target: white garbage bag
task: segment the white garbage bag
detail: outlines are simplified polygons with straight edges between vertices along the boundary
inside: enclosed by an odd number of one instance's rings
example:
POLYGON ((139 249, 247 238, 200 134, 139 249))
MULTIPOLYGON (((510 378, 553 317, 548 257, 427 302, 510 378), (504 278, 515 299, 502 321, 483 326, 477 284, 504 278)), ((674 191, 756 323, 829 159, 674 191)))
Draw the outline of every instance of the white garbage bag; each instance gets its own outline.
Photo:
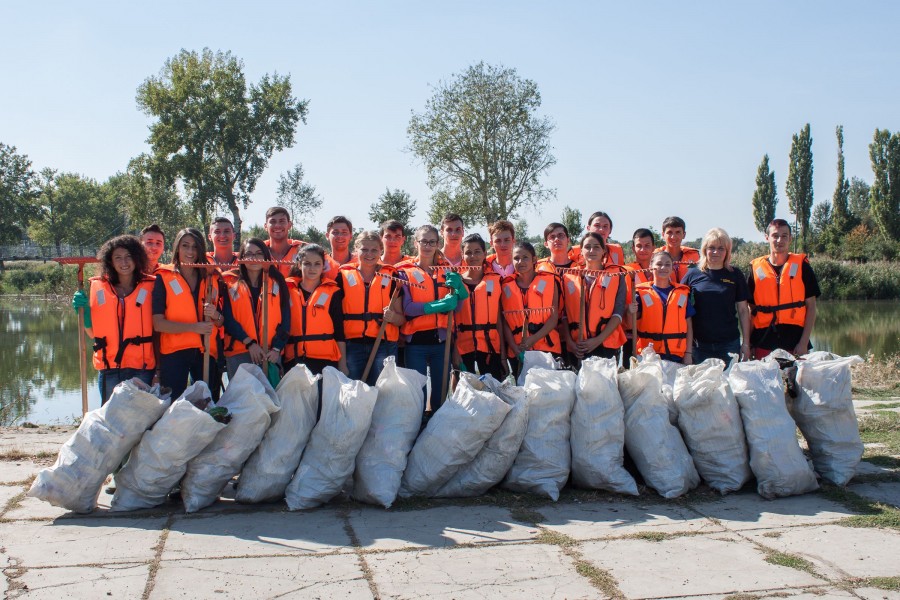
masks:
POLYGON ((524 388, 513 384, 511 379, 507 382, 499 382, 490 375, 486 375, 479 379, 469 373, 462 373, 462 377, 476 390, 492 392, 511 407, 500 426, 491 436, 474 459, 468 464, 460 468, 434 496, 439 497, 472 497, 481 495, 500 482, 512 466, 524 439, 527 427, 529 410, 527 394, 524 388))
POLYGON ((576 380, 576 397, 571 417, 572 480, 577 486, 592 489, 601 489, 631 495, 638 495, 637 483, 623 467, 625 434, 624 417, 624 407, 617 385, 617 365, 615 360, 592 357, 584 359, 576 380))
POLYGON ((519 375, 517 381, 518 386, 524 386, 527 374, 531 369, 538 368, 552 370, 558 370, 562 368, 550 352, 534 351, 526 351, 524 354, 523 364, 519 375))
POLYGON ((768 499, 777 497, 802 494, 818 488, 815 475, 800 447, 795 434, 796 427, 786 408, 779 365, 775 361, 764 360, 736 363, 730 367, 728 381, 739 404, 750 455, 750 467, 756 477, 758 494, 768 499))
POLYGON ((89 513, 96 507, 97 499, 106 478, 121 462, 126 455, 138 442, 145 431, 157 421, 169 405, 168 398, 160 399, 158 386, 151 388, 136 378, 121 383, 115 387, 109 400, 100 408, 86 414, 76 432, 61 448, 55 464, 39 472, 27 494, 63 508, 80 513, 89 513))
POLYGON ((691 490, 701 482, 689 453, 677 428, 671 424, 668 403, 663 392, 662 370, 659 365, 652 362, 643 362, 620 374, 618 378, 618 385, 625 409, 625 444, 628 452, 647 484, 665 498, 675 498, 691 490))
POLYGON ((677 425, 678 419, 678 410, 674 400, 674 385, 676 374, 684 365, 663 359, 654 351, 652 343, 641 351, 639 361, 646 369, 655 371, 658 366, 659 372, 659 376, 662 383, 661 390, 666 400, 671 424, 677 425), (650 365, 655 365, 652 369, 650 365))
POLYGON ((503 484, 505 488, 515 491, 530 492, 546 496, 556 501, 569 476, 571 464, 570 434, 571 428, 570 418, 575 400, 575 373, 568 371, 557 371, 537 368, 530 370, 525 384, 529 405, 529 418, 525 436, 519 452, 503 484))
POLYGON ((687 366, 677 372, 674 387, 674 400, 678 408, 678 425, 698 472, 710 487, 723 494, 739 490, 751 477, 748 451, 738 404, 724 374, 725 363, 718 359, 709 359, 700 364, 687 366))
POLYGON ((390 507, 398 494, 408 455, 414 444, 420 430, 424 405, 424 388, 427 381, 426 376, 414 370, 397 367, 395 357, 385 358, 384 367, 377 381, 378 397, 372 417, 372 422, 364 442, 357 456, 352 497, 358 501, 390 507))
POLYGON ((199 454, 225 426, 197 406, 205 406, 212 396, 205 382, 199 381, 188 387, 180 399, 173 403, 151 429, 145 433, 138 444, 131 452, 125 465, 115 476, 116 490, 111 503, 111 511, 128 511, 155 507, 166 502, 168 494, 178 483, 186 472, 187 462, 199 454))
POLYGON ((853 476, 864 452, 852 399, 851 376, 851 366, 863 362, 860 356, 840 357, 826 352, 817 352, 804 356, 805 360, 798 361, 796 378, 799 393, 797 398, 788 398, 788 408, 807 442, 815 469, 825 479, 837 485, 846 485, 853 476))
POLYGON ((378 395, 377 388, 349 378, 333 367, 327 367, 323 370, 322 407, 320 420, 314 428, 295 474, 285 491, 286 504, 291 511, 314 508, 327 502, 337 495, 353 473, 356 457, 366 437, 378 395))
POLYGON ((500 426, 510 407, 493 393, 474 389, 470 379, 462 379, 449 399, 436 411, 419 437, 410 453, 406 470, 403 475, 399 495, 404 498, 412 496, 433 496, 463 466, 473 460, 496 429, 500 426))
POLYGON ((270 415, 280 410, 269 394, 274 394, 260 367, 254 364, 242 364, 217 403, 218 407, 226 407, 231 415, 231 420, 201 453, 188 462, 186 474, 182 482, 181 492, 186 512, 191 513, 213 504, 229 481, 240 472, 243 465, 262 439, 271 421, 270 415))
POLYGON ((312 430, 315 425, 318 407, 318 375, 313 375, 305 365, 299 364, 291 369, 279 383, 275 392, 280 408, 272 417, 272 421, 259 446, 248 459, 241 472, 235 496, 236 501, 243 503, 275 502, 284 498, 286 488, 298 466, 312 430))

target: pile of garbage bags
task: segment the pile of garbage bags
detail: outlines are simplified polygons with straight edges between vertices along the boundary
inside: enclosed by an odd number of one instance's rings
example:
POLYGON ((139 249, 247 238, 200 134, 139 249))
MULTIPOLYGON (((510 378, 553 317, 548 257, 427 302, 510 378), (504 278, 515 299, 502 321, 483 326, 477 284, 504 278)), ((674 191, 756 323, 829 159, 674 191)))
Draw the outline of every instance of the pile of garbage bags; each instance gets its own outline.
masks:
POLYGON ((815 352, 797 360, 780 351, 763 360, 733 364, 729 369, 717 358, 692 366, 673 365, 647 349, 629 370, 620 372, 613 359, 585 358, 578 373, 560 369, 548 354, 528 352, 519 382, 463 373, 450 397, 421 428, 427 378, 388 359, 374 388, 327 367, 320 377, 298 364, 273 388, 258 366, 242 365, 218 402, 213 403, 205 383, 195 383, 176 401, 135 379, 120 384, 104 407, 87 414, 75 434, 64 444, 54 465, 40 472, 27 494, 78 513, 92 512, 108 474, 116 472, 112 511, 128 511, 162 505, 178 489, 186 512, 196 512, 214 503, 237 477, 235 500, 242 503, 285 502, 290 510, 312 509, 343 493, 361 502, 390 508, 398 497, 469 497, 483 494, 495 486, 557 500, 565 484, 637 496, 641 482, 665 498, 676 498, 703 483, 722 494, 735 492, 754 479, 758 493, 767 499, 817 490, 819 478, 844 486, 853 476, 863 451, 852 403, 850 367, 862 359, 815 352), (790 365, 792 384, 785 392, 782 366, 790 365), (798 426, 808 445, 811 462, 797 441, 798 426))

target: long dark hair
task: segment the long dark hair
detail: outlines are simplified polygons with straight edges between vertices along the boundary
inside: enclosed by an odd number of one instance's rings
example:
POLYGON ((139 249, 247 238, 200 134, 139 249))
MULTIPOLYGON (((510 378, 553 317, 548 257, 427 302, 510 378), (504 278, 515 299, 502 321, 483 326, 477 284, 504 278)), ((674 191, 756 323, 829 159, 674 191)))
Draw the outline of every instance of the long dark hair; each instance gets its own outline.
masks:
MULTIPOLYGON (((187 227, 179 231, 174 239, 173 250, 173 264, 176 269, 181 266, 181 261, 179 249, 180 243, 185 236, 193 236, 197 245, 199 254, 195 262, 203 264, 209 263, 206 256, 206 246, 204 238, 200 231, 192 227, 187 227)), ((201 269, 201 276, 205 276, 205 269, 201 269)))
POLYGON ((121 235, 106 241, 98 252, 98 258, 101 263, 101 276, 107 280, 114 286, 119 284, 119 277, 112 262, 112 255, 115 250, 121 248, 127 251, 135 264, 135 282, 141 279, 147 269, 148 258, 145 251, 138 238, 132 235, 121 235))
MULTIPOLYGON (((271 260, 271 253, 268 246, 265 245, 264 241, 258 238, 250 238, 242 243, 239 255, 239 259, 244 259, 247 249, 251 244, 261 251, 265 260, 271 260)), ((275 265, 269 265, 267 269, 267 274, 278 283, 280 287, 284 287, 285 283, 282 275, 275 265)), ((245 282, 249 283, 250 279, 245 265, 241 264, 239 268, 240 272, 240 279, 245 282)))

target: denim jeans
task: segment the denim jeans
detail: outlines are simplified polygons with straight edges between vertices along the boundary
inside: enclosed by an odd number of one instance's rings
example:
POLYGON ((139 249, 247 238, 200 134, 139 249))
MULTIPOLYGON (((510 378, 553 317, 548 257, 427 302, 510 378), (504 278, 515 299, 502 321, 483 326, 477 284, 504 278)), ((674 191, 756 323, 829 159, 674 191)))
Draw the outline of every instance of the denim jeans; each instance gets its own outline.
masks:
POLYGON ((696 341, 693 350, 693 363, 698 364, 709 358, 720 358, 725 364, 726 368, 730 365, 731 358, 728 353, 740 355, 740 338, 727 342, 719 342, 717 343, 696 341))
MULTIPOLYGON (((406 364, 407 368, 413 369, 423 374, 427 375, 430 368, 430 375, 431 391, 429 404, 432 411, 436 411, 442 404, 444 399, 440 397, 443 378, 444 343, 430 344, 418 344, 408 343, 405 348, 406 364)), ((430 397, 426 393, 426 401, 430 397)))
POLYGON ((108 401, 116 385, 124 381, 137 377, 146 384, 150 385, 155 371, 151 369, 139 369, 129 368, 115 369, 108 369, 100 370, 98 374, 98 384, 102 406, 108 401))
MULTIPOLYGON (((375 344, 371 341, 356 341, 346 340, 346 361, 350 379, 360 380, 371 352, 375 344)), ((391 342, 382 340, 380 344, 365 384, 371 385, 375 384, 383 369, 385 357, 397 355, 397 342, 391 342)))
MULTIPOLYGON (((160 354, 160 385, 173 389, 171 397, 173 402, 181 397, 187 387, 189 375, 192 383, 203 379, 203 352, 197 349, 186 349, 167 354, 160 354)), ((209 386, 213 401, 218 401, 220 388, 221 377, 216 359, 210 356, 209 360, 210 368, 210 377, 209 386)))

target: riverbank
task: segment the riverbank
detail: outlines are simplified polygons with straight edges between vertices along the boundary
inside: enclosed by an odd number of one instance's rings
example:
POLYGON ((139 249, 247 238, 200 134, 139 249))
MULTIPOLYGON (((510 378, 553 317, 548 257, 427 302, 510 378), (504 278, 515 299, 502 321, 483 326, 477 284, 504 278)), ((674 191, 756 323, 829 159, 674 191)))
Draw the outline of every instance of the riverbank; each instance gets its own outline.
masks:
MULTIPOLYGON (((7 597, 236 598, 527 598, 764 598, 895 598, 900 590, 900 450, 883 435, 866 442, 867 456, 847 488, 826 487, 815 493, 769 501, 759 498, 752 486, 722 498, 704 486, 677 500, 665 500, 644 488, 638 498, 566 488, 556 504, 534 496, 498 491, 470 500, 401 500, 389 511, 340 498, 317 510, 289 513, 282 504, 238 505, 229 494, 208 509, 187 516, 178 502, 135 513, 109 513, 109 495, 101 494, 99 508, 90 515, 75 515, 23 495, 37 471, 54 460, 57 450, 74 429, 70 427, 0 428, 0 531, 3 571, 0 589, 7 597)), ((867 419, 889 413, 898 416, 895 399, 856 400, 864 437, 868 434, 867 419)))

